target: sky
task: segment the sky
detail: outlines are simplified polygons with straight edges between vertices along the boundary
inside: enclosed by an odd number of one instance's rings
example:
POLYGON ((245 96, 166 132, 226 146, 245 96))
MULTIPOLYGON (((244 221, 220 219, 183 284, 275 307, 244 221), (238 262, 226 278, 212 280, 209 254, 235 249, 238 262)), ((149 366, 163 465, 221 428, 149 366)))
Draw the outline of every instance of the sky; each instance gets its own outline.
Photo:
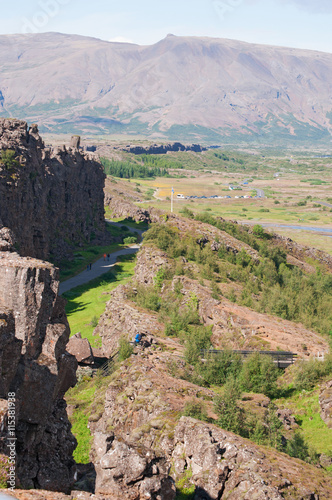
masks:
POLYGON ((143 45, 149 45, 157 42, 170 33, 179 36, 205 36, 234 39, 254 43, 285 46, 297 48, 319 50, 332 53, 332 0, 138 0, 12 0, 11 2, 0 0, 0 34, 4 34, 52 31, 90 36, 110 41, 127 41, 143 45))

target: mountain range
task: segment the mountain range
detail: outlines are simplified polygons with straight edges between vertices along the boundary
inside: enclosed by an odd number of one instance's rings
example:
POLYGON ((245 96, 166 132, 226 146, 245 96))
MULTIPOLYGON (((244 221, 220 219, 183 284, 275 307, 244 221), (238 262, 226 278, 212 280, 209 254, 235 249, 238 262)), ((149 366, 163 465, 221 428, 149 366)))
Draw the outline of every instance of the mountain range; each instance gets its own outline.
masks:
POLYGON ((96 134, 123 133, 170 140, 199 140, 208 144, 247 142, 278 145, 289 143, 307 144, 330 143, 332 128, 332 54, 306 50, 250 44, 234 40, 199 37, 179 37, 171 35, 151 46, 109 42, 93 38, 55 33, 0 36, 0 116, 13 117, 39 123, 42 132, 96 134))

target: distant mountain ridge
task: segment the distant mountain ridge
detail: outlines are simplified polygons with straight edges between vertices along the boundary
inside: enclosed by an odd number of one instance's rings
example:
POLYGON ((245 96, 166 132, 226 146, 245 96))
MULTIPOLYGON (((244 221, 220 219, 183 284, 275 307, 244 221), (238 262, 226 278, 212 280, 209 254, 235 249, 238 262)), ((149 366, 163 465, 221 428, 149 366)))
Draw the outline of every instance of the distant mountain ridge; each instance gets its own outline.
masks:
POLYGON ((250 141, 279 144, 289 142, 331 142, 332 120, 332 54, 313 51, 259 45, 224 39, 170 36, 151 46, 107 42, 93 38, 55 33, 28 35, 0 35, 0 116, 11 116, 38 122, 44 132, 113 133, 137 134, 170 140, 201 141, 208 143, 250 141))

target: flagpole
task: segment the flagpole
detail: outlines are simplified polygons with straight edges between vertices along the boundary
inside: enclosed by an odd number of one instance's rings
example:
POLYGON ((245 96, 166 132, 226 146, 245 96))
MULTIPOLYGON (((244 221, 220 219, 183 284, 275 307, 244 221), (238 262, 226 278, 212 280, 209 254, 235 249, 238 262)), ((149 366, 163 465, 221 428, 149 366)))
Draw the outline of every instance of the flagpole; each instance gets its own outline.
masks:
POLYGON ((172 186, 171 197, 171 213, 173 213, 173 199, 174 193, 174 189, 172 186))

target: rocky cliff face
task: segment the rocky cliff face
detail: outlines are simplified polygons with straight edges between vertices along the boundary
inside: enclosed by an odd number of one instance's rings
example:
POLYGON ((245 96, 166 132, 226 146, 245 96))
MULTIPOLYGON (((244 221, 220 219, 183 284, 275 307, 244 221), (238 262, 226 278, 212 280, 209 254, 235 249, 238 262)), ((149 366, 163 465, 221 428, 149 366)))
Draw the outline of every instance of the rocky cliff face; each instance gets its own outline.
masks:
POLYGON ((77 363, 74 357, 65 352, 70 332, 64 309, 64 300, 58 297, 58 270, 48 263, 31 258, 23 258, 12 252, 0 252, 0 398, 1 416, 0 453, 8 453, 7 447, 9 434, 8 422, 8 395, 15 393, 16 426, 17 484, 25 488, 42 488, 55 491, 68 491, 73 482, 75 470, 72 454, 76 444, 66 412, 66 404, 63 397, 68 388, 75 384, 77 363))
POLYGON ((112 194, 106 193, 105 200, 105 205, 107 205, 111 211, 113 218, 131 218, 137 222, 141 222, 150 223, 151 221, 149 210, 139 208, 133 203, 127 201, 120 195, 112 194))
MULTIPOLYGON (((220 349, 224 348, 258 350, 275 350, 279 349, 297 353, 302 357, 323 352, 328 352, 328 343, 319 335, 305 328, 300 324, 274 317, 270 315, 257 312, 247 307, 238 305, 223 297, 219 300, 212 298, 209 286, 205 286, 196 279, 192 279, 185 276, 174 276, 172 286, 180 288, 183 296, 182 307, 189 303, 193 295, 198 299, 198 313, 203 324, 212 327, 212 339, 214 347, 220 349)), ((110 299, 95 331, 102 338, 103 348, 106 355, 111 356, 117 351, 119 339, 124 334, 131 340, 139 333, 146 336, 164 333, 164 325, 160 324, 156 313, 144 311, 133 302, 128 299, 128 291, 125 286, 120 286, 110 294, 110 299)), ((154 278, 160 269, 166 270, 172 268, 172 260, 162 251, 152 246, 144 245, 138 254, 135 272, 135 284, 143 286, 150 286, 154 284, 154 278)), ((227 240, 235 252, 241 243, 227 235, 227 240)), ((184 262, 184 269, 195 270, 195 264, 184 262)), ((223 233, 217 229, 219 234, 223 233)))
POLYGON ((101 165, 87 154, 83 154, 76 148, 74 142, 72 148, 46 148, 39 135, 37 126, 28 127, 26 122, 12 119, 1 119, 0 125, 0 225, 12 229, 20 254, 46 259, 52 254, 57 258, 64 256, 71 246, 97 238, 104 233, 104 199, 103 190, 105 177, 101 165), (7 157, 11 151, 14 151, 12 159, 7 157))
MULTIPOLYGON (((170 350, 160 343, 139 353, 125 362, 109 381, 104 398, 104 408, 90 418, 89 426, 94 437, 91 457, 95 464, 97 474, 96 499, 111 498, 115 500, 125 498, 140 500, 151 498, 155 500, 171 500, 175 498, 174 483, 185 484, 194 491, 196 500, 239 499, 252 500, 253 498, 270 500, 289 499, 311 499, 315 498, 328 499, 332 494, 330 479, 319 469, 271 449, 263 448, 230 432, 225 431, 210 423, 205 423, 186 417, 179 418, 186 403, 193 400, 200 401, 206 406, 209 416, 213 418, 212 406, 213 392, 171 375, 169 367, 171 361, 181 363, 181 358, 175 353, 173 345, 170 350)), ((99 403, 99 393, 96 397, 96 408, 99 403)))
MULTIPOLYGON (((303 269, 304 267, 303 263, 306 263, 309 259, 317 261, 324 266, 327 270, 332 271, 332 257, 327 253, 320 250, 302 245, 296 242, 289 238, 273 233, 272 235, 274 243, 277 245, 283 246, 288 253, 294 258, 299 260, 302 264, 303 269)), ((312 269, 315 271, 315 268, 312 269)))

